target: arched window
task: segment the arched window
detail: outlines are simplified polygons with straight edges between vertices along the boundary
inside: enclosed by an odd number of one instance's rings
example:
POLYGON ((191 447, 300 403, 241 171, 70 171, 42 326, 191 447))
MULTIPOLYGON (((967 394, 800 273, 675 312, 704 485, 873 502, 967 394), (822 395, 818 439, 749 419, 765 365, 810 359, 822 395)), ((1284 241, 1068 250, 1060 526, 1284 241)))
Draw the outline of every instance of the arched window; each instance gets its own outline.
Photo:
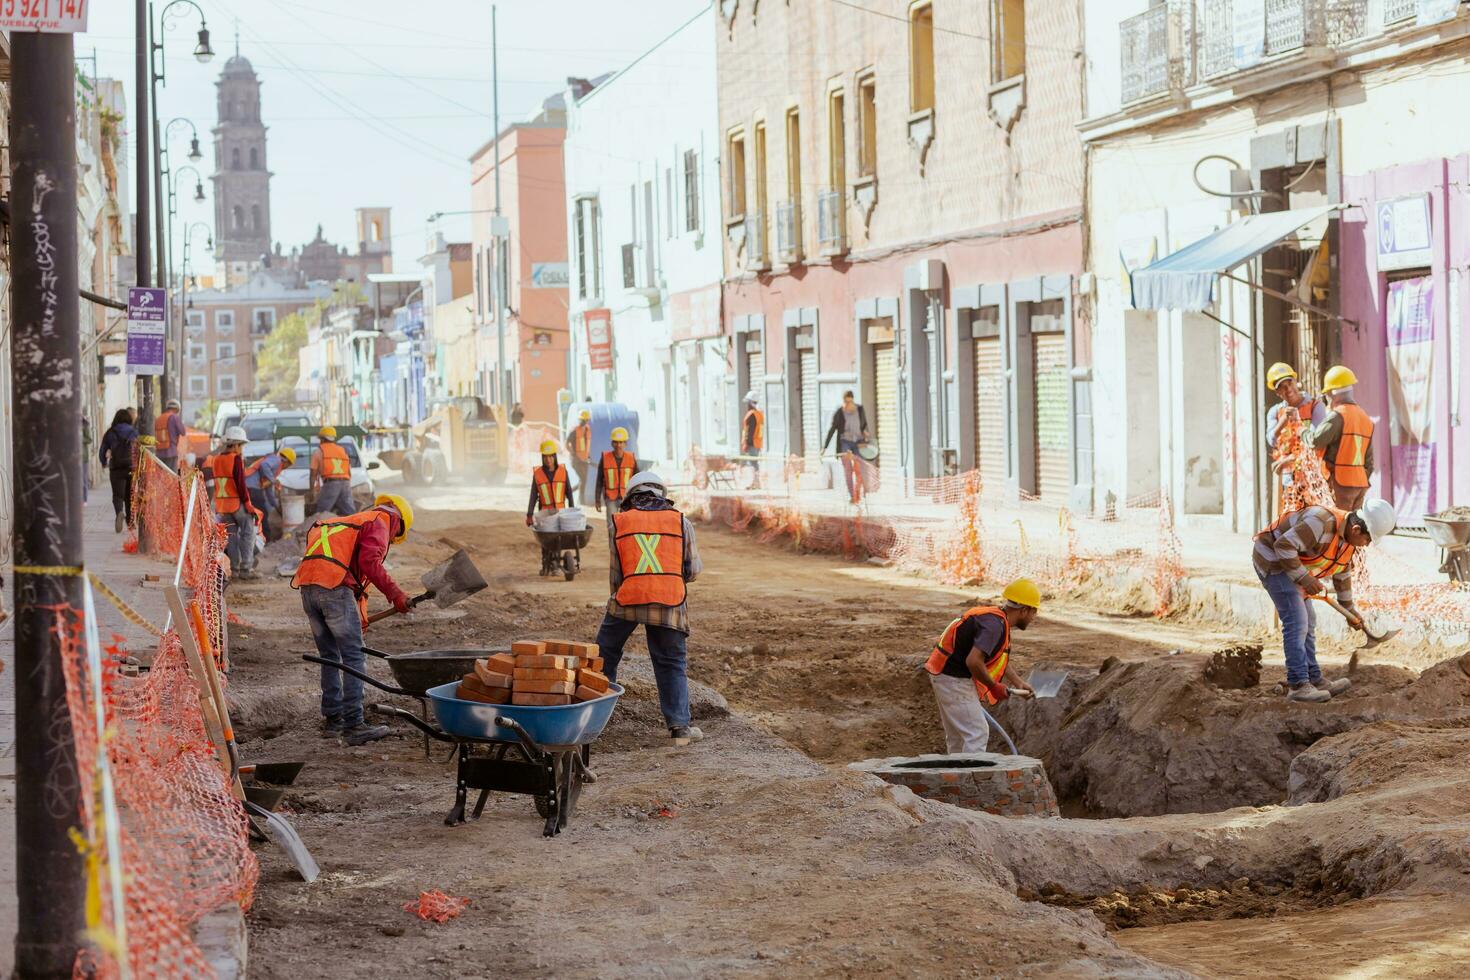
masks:
POLYGON ((261 230, 261 211, 259 205, 252 205, 251 211, 252 221, 252 230, 258 232, 261 230))
POLYGON ((371 240, 374 242, 378 242, 382 241, 382 228, 381 221, 375 218, 372 222, 372 235, 371 240))
POLYGON ((244 226, 244 215, 243 210, 239 205, 235 205, 232 209, 232 226, 235 231, 243 230, 244 226))
POLYGON ((259 163, 258 148, 252 147, 249 152, 249 157, 250 169, 253 170, 259 169, 259 163))
POLYGON ((239 147, 232 149, 231 160, 231 169, 237 170, 241 169, 241 156, 239 147))

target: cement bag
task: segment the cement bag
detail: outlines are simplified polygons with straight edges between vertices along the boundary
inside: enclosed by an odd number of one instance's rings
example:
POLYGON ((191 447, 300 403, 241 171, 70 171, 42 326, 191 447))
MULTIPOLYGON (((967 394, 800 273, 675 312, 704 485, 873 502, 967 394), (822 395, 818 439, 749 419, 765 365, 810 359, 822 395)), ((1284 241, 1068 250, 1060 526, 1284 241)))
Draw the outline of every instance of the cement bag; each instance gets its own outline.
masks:
POLYGON ((587 518, 584 512, 578 507, 568 507, 558 512, 558 530, 565 532, 579 532, 587 529, 587 518))
POLYGON ((554 532, 558 530, 558 523, 559 511, 538 510, 534 516, 534 529, 543 532, 554 532))

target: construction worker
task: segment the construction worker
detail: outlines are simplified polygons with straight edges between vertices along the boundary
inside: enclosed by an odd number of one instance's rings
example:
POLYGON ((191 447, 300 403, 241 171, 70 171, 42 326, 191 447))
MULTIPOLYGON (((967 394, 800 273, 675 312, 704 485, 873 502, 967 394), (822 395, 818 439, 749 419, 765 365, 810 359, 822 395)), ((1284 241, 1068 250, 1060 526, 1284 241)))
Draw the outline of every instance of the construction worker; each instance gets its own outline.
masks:
POLYGON ((691 523, 668 500, 665 482, 651 471, 631 477, 626 498, 608 517, 611 593, 597 638, 606 676, 614 682, 625 644, 639 624, 643 624, 658 691, 660 707, 673 745, 682 746, 703 738, 702 730, 691 726, 686 671, 688 621, 686 584, 695 580, 702 570, 691 523))
POLYGON ((746 410, 742 420, 740 443, 740 455, 752 457, 748 462, 753 472, 759 474, 759 456, 764 448, 765 416, 759 407, 756 392, 752 390, 745 395, 745 404, 746 410))
POLYGON ((625 496, 631 480, 637 471, 637 459, 625 451, 629 433, 625 427, 616 427, 610 434, 612 449, 602 454, 595 493, 597 510, 602 511, 605 502, 610 513, 615 512, 625 496))
MULTIPOLYGON (((299 589, 320 657, 360 671, 364 668, 363 629, 367 619, 366 590, 374 585, 400 614, 411 610, 409 598, 386 571, 383 564, 392 544, 402 543, 413 524, 413 511, 405 499, 395 494, 379 494, 372 508, 352 515, 318 521, 309 529, 304 557, 290 585, 299 589)), ((365 723, 361 681, 343 671, 323 666, 321 672, 321 708, 324 737, 342 736, 350 746, 376 741, 388 734, 387 726, 365 723)))
POLYGON ((541 465, 533 471, 533 482, 526 517, 527 526, 534 525, 534 514, 538 506, 545 512, 553 513, 567 506, 569 495, 569 477, 566 467, 558 463, 556 441, 548 439, 540 444, 541 465))
POLYGON ((352 513, 353 507, 351 492, 351 462, 346 450, 336 442, 337 432, 334 426, 327 425, 320 428, 318 433, 319 441, 310 458, 311 486, 316 495, 315 513, 320 514, 326 512, 341 515, 352 513))
POLYGON ((154 423, 154 455, 166 466, 173 471, 178 472, 178 455, 187 435, 187 429, 180 416, 181 405, 178 399, 171 398, 166 402, 165 411, 156 417, 154 423))
POLYGON ((948 752, 984 752, 988 743, 989 724, 984 705, 994 705, 1016 693, 1028 697, 1034 692, 1012 669, 1009 658, 1011 629, 1026 630, 1038 613, 1041 591, 1030 579, 1020 578, 1008 584, 1002 594, 1002 606, 975 606, 950 623, 936 643, 925 666, 934 692, 948 752))
POLYGON ((1363 625, 1352 600, 1350 563, 1356 550, 1382 540, 1397 525, 1394 510, 1385 500, 1374 498, 1355 511, 1308 505, 1284 514, 1254 537, 1252 560, 1256 574, 1272 600, 1281 621, 1289 700, 1322 703, 1352 686, 1346 678, 1326 682, 1316 659, 1314 608, 1308 598, 1324 593, 1321 580, 1331 578, 1338 603, 1356 618, 1349 624, 1360 630, 1363 625))
MULTIPOLYGON (((1274 460, 1278 461, 1277 468, 1282 488, 1294 485, 1295 468, 1280 462, 1295 454, 1299 448, 1297 444, 1286 445, 1282 444, 1282 428, 1293 410, 1299 421, 1297 441, 1326 420, 1327 411, 1322 399, 1307 397, 1300 386, 1297 373, 1291 366, 1283 362, 1278 362, 1267 368, 1266 385, 1282 400, 1269 409, 1267 415, 1266 441, 1274 460)), ((1320 450, 1316 453, 1319 458, 1322 454, 1320 450)))
POLYGON ((271 514, 279 510, 280 478, 281 472, 295 463, 296 453, 292 447, 284 447, 278 451, 268 454, 246 467, 246 487, 252 504, 262 515, 262 525, 268 541, 276 540, 280 535, 272 530, 271 514))
POLYGON ((579 411, 579 422, 569 435, 568 446, 579 477, 579 486, 583 503, 589 502, 587 497, 595 482, 591 478, 591 428, 590 424, 591 412, 587 408, 579 411))
POLYGON ((1324 376, 1323 392, 1330 402, 1330 409, 1322 423, 1314 428, 1310 435, 1310 444, 1323 450, 1328 473, 1328 480, 1338 509, 1354 510, 1363 506, 1374 465, 1372 446, 1374 423, 1364 410, 1355 403, 1352 389, 1357 381, 1355 374, 1345 366, 1338 365, 1330 368, 1324 376))
POLYGON ((226 550, 234 576, 241 579, 254 579, 256 514, 246 494, 246 477, 241 448, 247 440, 245 430, 237 425, 226 428, 221 448, 206 459, 203 469, 205 481, 213 500, 217 521, 229 528, 229 541, 226 550))

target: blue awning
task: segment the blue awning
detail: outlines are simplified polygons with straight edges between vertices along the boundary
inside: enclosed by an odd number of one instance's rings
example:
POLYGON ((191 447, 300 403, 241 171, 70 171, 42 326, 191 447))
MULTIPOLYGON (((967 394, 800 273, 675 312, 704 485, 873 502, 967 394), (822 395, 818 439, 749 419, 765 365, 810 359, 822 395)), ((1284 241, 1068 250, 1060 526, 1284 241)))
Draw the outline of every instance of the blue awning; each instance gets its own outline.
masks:
POLYGON ((1214 284, 1217 276, 1250 260, 1306 225, 1337 209, 1339 205, 1322 206, 1247 216, 1131 274, 1133 304, 1135 309, 1205 311, 1212 305, 1214 284))

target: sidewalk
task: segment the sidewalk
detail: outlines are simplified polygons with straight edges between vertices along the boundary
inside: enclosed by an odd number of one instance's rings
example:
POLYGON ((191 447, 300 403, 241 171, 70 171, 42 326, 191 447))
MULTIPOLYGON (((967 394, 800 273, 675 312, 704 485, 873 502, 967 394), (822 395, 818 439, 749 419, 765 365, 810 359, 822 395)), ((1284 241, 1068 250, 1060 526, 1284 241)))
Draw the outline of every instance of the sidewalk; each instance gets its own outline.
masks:
MULTIPOLYGON (((124 534, 114 534, 112 506, 106 494, 93 490, 83 513, 83 545, 85 565, 145 619, 162 628, 168 612, 162 585, 172 581, 173 565, 123 553, 124 534), (160 583, 143 585, 143 574, 160 574, 160 583)), ((15 737, 14 638, 12 617, 0 629, 0 658, 5 668, 0 673, 0 977, 12 973, 17 910, 15 888, 15 737)), ((198 929, 198 939, 222 977, 244 976, 245 930, 241 911, 233 907, 206 917, 198 929)), ((148 663, 157 640, 141 627, 129 622, 104 596, 94 593, 101 639, 107 645, 115 634, 121 636, 129 653, 148 663)), ((13 611, 12 575, 9 565, 3 568, 6 584, 6 608, 13 611)))

